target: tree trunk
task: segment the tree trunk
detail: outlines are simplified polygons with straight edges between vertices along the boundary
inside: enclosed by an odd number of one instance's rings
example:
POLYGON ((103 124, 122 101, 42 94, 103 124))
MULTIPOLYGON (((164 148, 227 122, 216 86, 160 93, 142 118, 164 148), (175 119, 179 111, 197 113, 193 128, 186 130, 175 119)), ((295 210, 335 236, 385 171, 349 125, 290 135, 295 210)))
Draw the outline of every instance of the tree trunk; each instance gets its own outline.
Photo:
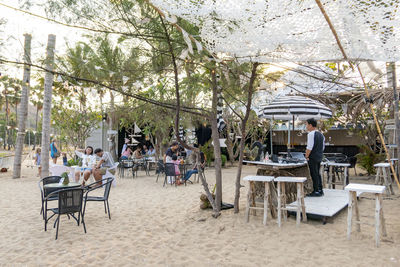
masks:
MULTIPOLYGON (((109 126, 109 130, 114 130, 115 126, 115 108, 114 99, 114 95, 110 90, 110 107, 109 126)), ((118 159, 117 158, 116 151, 116 143, 115 139, 116 135, 114 134, 109 134, 109 150, 114 160, 118 159)))
MULTIPOLYGON (((41 165, 42 169, 41 174, 42 178, 48 176, 49 176, 49 158, 50 136, 50 128, 51 112, 52 90, 54 76, 52 72, 45 72, 44 88, 43 111, 42 134, 41 159, 41 165)), ((51 34, 48 37, 47 51, 46 62, 46 69, 53 71, 54 67, 54 52, 55 48, 56 36, 51 34)))
MULTIPOLYGON (((388 72, 391 72, 391 81, 388 81, 388 87, 392 86, 393 88, 393 92, 394 96, 393 101, 393 105, 395 124, 395 135, 396 139, 395 142, 397 146, 397 158, 399 157, 400 153, 400 130, 399 109, 399 96, 397 92, 397 86, 396 67, 394 62, 390 62, 388 65, 388 72)), ((400 161, 397 161, 398 166, 398 170, 400 167, 400 161)))
POLYGON ((9 110, 8 99, 8 95, 7 97, 8 91, 6 87, 5 91, 6 113, 5 111, 6 119, 5 135, 4 142, 4 148, 5 150, 8 145, 8 150, 10 150, 9 137, 10 132, 8 126, 9 128, 9 110))
POLYGON ((33 150, 37 149, 36 148, 37 141, 38 127, 38 118, 39 110, 39 106, 35 107, 37 108, 36 110, 35 125, 35 130, 34 141, 34 145, 33 150))
MULTIPOLYGON (((22 91, 20 112, 18 120, 18 131, 17 138, 15 155, 14 159, 13 174, 13 178, 21 178, 21 172, 22 156, 25 137, 26 121, 27 116, 28 112, 29 88, 30 78, 30 69, 29 65, 25 65, 23 76, 22 87, 22 91)), ((24 62, 30 65, 31 61, 31 35, 25 33, 24 56, 24 62)))
POLYGON ((244 117, 241 123, 241 128, 242 136, 239 147, 240 150, 238 167, 237 172, 235 187, 234 213, 238 213, 239 211, 239 207, 240 189, 242 186, 240 182, 241 177, 242 167, 244 152, 244 148, 246 136, 246 125, 250 114, 254 83, 256 78, 257 72, 258 63, 253 63, 252 71, 249 83, 248 92, 247 102, 246 107, 246 112, 244 117))
POLYGON ((221 153, 219 139, 219 133, 217 123, 217 114, 218 92, 218 87, 217 83, 215 70, 213 69, 211 73, 212 75, 212 88, 213 92, 212 101, 211 122, 212 133, 212 137, 214 149, 214 156, 215 158, 214 163, 216 179, 216 185, 215 202, 216 210, 218 213, 221 209, 222 199, 222 182, 221 159, 221 153))

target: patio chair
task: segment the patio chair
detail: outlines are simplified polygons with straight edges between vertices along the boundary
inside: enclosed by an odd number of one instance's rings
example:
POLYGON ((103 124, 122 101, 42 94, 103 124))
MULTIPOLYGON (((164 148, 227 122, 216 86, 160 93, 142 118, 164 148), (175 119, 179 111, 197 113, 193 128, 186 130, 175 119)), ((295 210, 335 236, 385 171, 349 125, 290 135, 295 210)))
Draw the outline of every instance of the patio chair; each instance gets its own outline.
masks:
POLYGON ((348 164, 349 162, 350 166, 349 168, 354 168, 355 177, 356 175, 357 177, 356 169, 357 157, 353 157, 355 156, 351 157, 348 159, 348 164))
POLYGON ((41 195, 41 209, 40 214, 42 214, 44 220, 44 202, 57 200, 59 196, 55 195, 50 198, 46 199, 47 196, 51 193, 58 190, 57 188, 51 189, 53 188, 48 188, 46 189, 45 190, 44 185, 52 183, 60 183, 58 182, 62 179, 61 178, 60 176, 49 176, 41 179, 38 183, 41 195))
POLYGON ((177 186, 176 181, 176 177, 179 175, 176 175, 175 168, 175 164, 173 163, 165 163, 164 168, 165 177, 164 179, 163 188, 168 182, 168 177, 171 177, 171 181, 170 185, 175 184, 175 186, 177 186), (172 177, 174 177, 174 180, 172 180, 172 177))
MULTIPOLYGON (((125 177, 125 169, 129 169, 133 169, 134 164, 133 160, 129 160, 123 159, 119 161, 119 177, 125 177)), ((134 176, 134 174, 133 170, 132 171, 132 176, 134 176)))
POLYGON ((109 177, 109 178, 102 179, 102 184, 100 185, 96 182, 89 185, 84 188, 87 190, 84 199, 84 204, 82 216, 82 221, 85 215, 86 205, 88 201, 95 201, 100 202, 102 201, 104 203, 105 213, 108 214, 110 220, 111 219, 111 215, 110 214, 108 198, 110 193, 111 185, 114 179, 113 177, 109 177), (100 188, 104 188, 104 192, 103 196, 89 196, 89 193, 100 188))
POLYGON ((80 223, 80 219, 82 216, 82 222, 84 229, 85 234, 86 232, 86 228, 83 216, 82 210, 83 192, 83 188, 74 188, 70 189, 66 189, 55 191, 49 194, 45 199, 47 200, 57 195, 58 199, 58 208, 47 209, 47 201, 45 203, 45 231, 47 231, 47 223, 53 216, 58 215, 56 220, 53 226, 57 225, 56 235, 55 239, 57 240, 58 236, 58 232, 60 220, 60 215, 65 215, 69 216, 70 214, 77 222, 78 227, 80 223), (48 219, 47 217, 47 210, 50 210, 54 213, 48 219), (77 218, 73 215, 78 212, 78 216, 77 218))
POLYGON ((157 162, 157 166, 156 171, 157 177, 156 182, 158 182, 159 175, 165 173, 165 167, 163 161, 164 160, 158 160, 157 162))

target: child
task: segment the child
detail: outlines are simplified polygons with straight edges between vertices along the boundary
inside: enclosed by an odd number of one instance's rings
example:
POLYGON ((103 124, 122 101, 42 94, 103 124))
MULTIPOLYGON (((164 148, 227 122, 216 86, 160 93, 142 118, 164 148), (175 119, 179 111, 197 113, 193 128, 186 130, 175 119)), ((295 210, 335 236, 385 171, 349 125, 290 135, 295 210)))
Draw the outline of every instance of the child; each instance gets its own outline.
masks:
POLYGON ((38 166, 38 172, 37 177, 41 177, 41 154, 40 156, 41 152, 41 148, 38 147, 35 152, 34 161, 35 165, 38 166))
POLYGON ((68 166, 68 162, 66 153, 64 152, 62 153, 63 159, 63 164, 64 166, 68 166))
POLYGON ((179 185, 181 184, 180 179, 180 170, 179 168, 180 160, 177 159, 177 155, 174 154, 172 157, 172 163, 174 163, 175 167, 176 180, 176 184, 179 185))

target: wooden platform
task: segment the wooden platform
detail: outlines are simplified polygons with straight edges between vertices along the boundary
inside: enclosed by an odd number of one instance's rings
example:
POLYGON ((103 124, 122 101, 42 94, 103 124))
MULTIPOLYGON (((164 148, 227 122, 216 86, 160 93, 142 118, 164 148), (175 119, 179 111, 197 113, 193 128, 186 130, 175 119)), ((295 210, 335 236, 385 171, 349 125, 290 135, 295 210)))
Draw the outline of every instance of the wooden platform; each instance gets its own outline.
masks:
MULTIPOLYGON (((320 197, 305 197, 304 202, 305 200, 305 207, 307 215, 313 215, 317 217, 321 217, 323 220, 326 217, 331 217, 335 215, 340 211, 346 207, 347 207, 349 199, 349 195, 348 191, 336 189, 324 189, 324 196, 320 197)), ((292 211, 296 211, 296 208, 290 206, 297 204, 294 202, 287 206, 288 210, 292 211)), ((357 193, 357 197, 361 194, 357 193)))

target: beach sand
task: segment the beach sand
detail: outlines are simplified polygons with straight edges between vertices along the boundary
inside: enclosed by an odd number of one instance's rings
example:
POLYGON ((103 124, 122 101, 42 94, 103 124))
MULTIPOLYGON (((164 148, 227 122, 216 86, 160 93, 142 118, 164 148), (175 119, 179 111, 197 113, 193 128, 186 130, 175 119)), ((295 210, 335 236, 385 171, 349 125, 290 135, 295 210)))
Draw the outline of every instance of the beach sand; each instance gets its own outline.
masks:
MULTIPOLYGON (((11 266, 70 266, 102 265, 127 266, 263 266, 400 266, 400 220, 399 192, 396 187, 396 195, 389 198, 385 197, 383 207, 385 215, 388 237, 384 237, 379 248, 375 248, 374 227, 361 225, 361 233, 353 232, 351 241, 346 240, 347 218, 347 208, 342 211, 324 226, 321 221, 311 220, 296 227, 295 217, 291 216, 279 229, 275 220, 269 219, 267 227, 263 225, 261 211, 250 217, 250 223, 245 223, 244 216, 247 184, 241 189, 240 214, 234 214, 232 210, 222 211, 222 215, 217 219, 211 218, 211 210, 199 210, 199 197, 203 190, 200 184, 189 184, 185 186, 162 188, 163 177, 156 183, 156 176, 147 176, 141 170, 137 178, 118 178, 116 187, 112 187, 110 197, 111 221, 105 213, 103 204, 90 202, 87 206, 86 219, 87 234, 73 221, 63 216, 61 220, 58 240, 55 240, 54 218, 48 223, 48 232, 44 232, 44 224, 40 213, 40 196, 35 169, 25 168, 21 179, 11 179, 11 172, 0 173, 0 265, 11 266)), ((223 168, 223 202, 233 203, 236 167, 223 168)), ((359 202, 362 221, 374 222, 373 216, 375 204, 372 195, 364 195, 359 202)), ((211 186, 215 183, 214 169, 210 168, 206 170, 206 178, 211 186)), ((243 176, 256 173, 256 167, 244 166, 243 176)), ((365 178, 351 182, 373 182, 365 178)))

